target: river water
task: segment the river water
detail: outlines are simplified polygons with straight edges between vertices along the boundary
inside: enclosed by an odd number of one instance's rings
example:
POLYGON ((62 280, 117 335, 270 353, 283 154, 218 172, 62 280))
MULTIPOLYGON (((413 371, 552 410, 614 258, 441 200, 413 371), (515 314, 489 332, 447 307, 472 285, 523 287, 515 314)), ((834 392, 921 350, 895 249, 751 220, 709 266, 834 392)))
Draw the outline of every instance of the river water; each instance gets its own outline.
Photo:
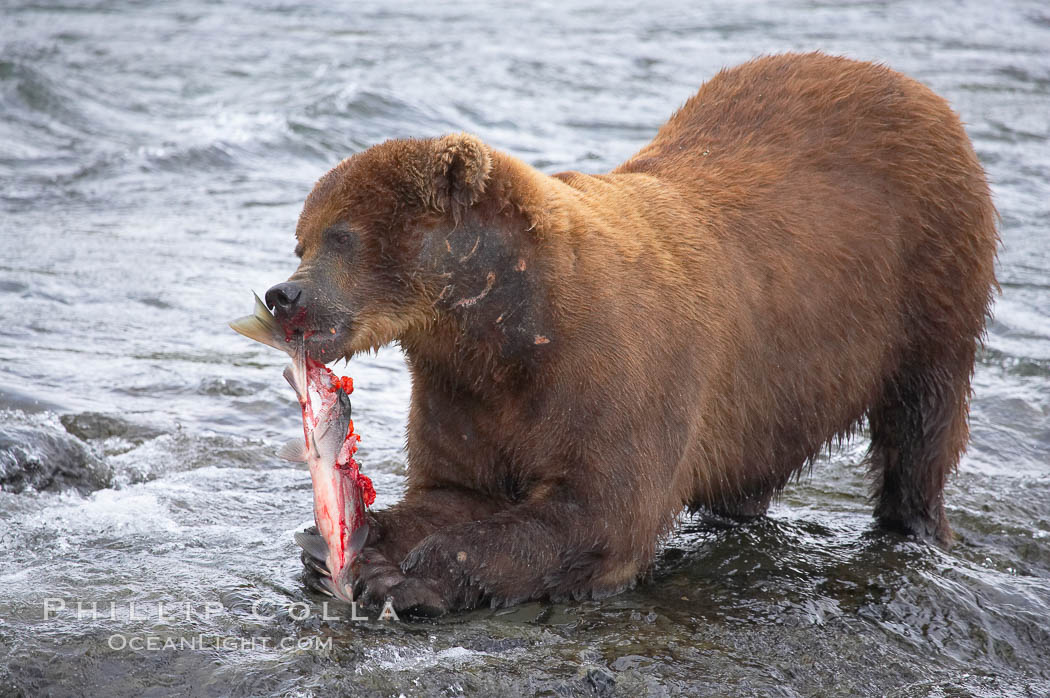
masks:
MULTIPOLYGON (((526 3, 353 3, 190 0, 168 3, 73 0, 45 3, 9 0, 0 7, 0 643, 0 695, 840 695, 957 696, 1050 695, 1050 8, 1039 2, 719 2, 642 4, 584 0, 526 3), (467 130, 545 170, 606 171, 641 146, 678 105, 717 70, 765 52, 819 49, 889 64, 931 85, 960 112, 988 172, 1002 217, 999 274, 1003 289, 976 372, 971 446, 947 491, 948 514, 960 542, 948 552, 872 529, 861 438, 833 452, 784 493, 766 519, 731 529, 686 519, 638 588, 603 602, 539 603, 421 623, 357 620, 304 591, 292 533, 312 520, 309 476, 271 454, 300 428, 298 411, 280 375, 286 357, 228 331, 224 322, 251 310, 250 289, 262 291, 295 269, 293 230, 300 204, 316 178, 342 157, 386 138, 467 130)), ((404 480, 403 432, 410 386, 401 353, 395 346, 350 362, 361 462, 386 506, 399 499, 404 480)))

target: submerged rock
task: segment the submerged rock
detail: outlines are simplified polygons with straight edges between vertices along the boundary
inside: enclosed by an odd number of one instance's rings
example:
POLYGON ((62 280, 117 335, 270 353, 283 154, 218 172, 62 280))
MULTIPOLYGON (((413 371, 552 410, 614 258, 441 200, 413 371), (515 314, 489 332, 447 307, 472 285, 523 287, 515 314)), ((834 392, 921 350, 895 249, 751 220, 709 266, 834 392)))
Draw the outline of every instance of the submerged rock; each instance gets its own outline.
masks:
POLYGON ((110 469, 82 441, 46 420, 28 420, 21 424, 8 422, 0 425, 0 490, 17 493, 29 490, 55 490, 74 488, 84 493, 110 486, 110 469))
POLYGON ((133 443, 137 444, 160 435, 162 431, 143 425, 134 424, 117 417, 97 412, 85 412, 74 414, 64 414, 59 418, 66 431, 84 441, 100 440, 112 437, 122 437, 133 443))

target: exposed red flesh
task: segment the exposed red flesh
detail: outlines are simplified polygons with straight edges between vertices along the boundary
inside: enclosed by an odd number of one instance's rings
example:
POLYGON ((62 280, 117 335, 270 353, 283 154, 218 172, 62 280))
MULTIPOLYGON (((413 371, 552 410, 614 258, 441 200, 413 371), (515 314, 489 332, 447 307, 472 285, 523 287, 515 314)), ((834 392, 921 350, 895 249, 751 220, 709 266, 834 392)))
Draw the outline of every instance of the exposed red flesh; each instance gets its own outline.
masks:
MULTIPOLYGON (((347 564, 347 545, 354 532, 365 524, 365 508, 375 501, 375 490, 370 478, 360 473, 358 464, 354 458, 360 438, 354 431, 352 419, 335 463, 335 469, 341 472, 344 477, 349 478, 359 493, 358 504, 350 517, 343 511, 329 511, 321 504, 325 510, 314 512, 320 526, 322 521, 332 521, 340 528, 339 545, 333 550, 329 540, 329 552, 335 569, 329 570, 334 574, 347 564)), ((310 444, 310 434, 317 426, 317 415, 322 414, 337 398, 337 394, 340 388, 348 395, 354 390, 352 378, 338 376, 320 362, 306 358, 307 386, 307 400, 300 400, 303 416, 304 439, 310 444), (319 399, 319 403, 313 404, 314 395, 319 399)))

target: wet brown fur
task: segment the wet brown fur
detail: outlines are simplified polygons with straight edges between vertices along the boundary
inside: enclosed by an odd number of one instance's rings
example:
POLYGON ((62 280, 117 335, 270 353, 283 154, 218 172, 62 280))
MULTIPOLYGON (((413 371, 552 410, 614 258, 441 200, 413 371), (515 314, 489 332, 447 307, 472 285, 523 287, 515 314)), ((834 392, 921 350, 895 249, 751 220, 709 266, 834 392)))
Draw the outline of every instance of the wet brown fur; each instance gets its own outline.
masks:
POLYGON ((922 85, 885 67, 817 54, 765 57, 717 74, 662 127, 653 141, 609 175, 545 174, 464 134, 433 140, 390 141, 348 158, 320 181, 306 203, 297 231, 304 265, 292 278, 308 286, 309 310, 318 326, 341 321, 339 355, 400 340, 414 382, 407 440, 408 480, 404 501, 375 515, 360 590, 371 600, 392 595, 398 608, 442 610, 539 598, 608 594, 629 586, 650 563, 658 541, 687 507, 740 516, 762 514, 775 493, 827 446, 869 420, 876 517, 882 525, 947 543, 951 537, 942 502, 942 488, 966 444, 971 373, 995 281, 996 220, 984 173, 958 119, 943 100, 922 85), (329 238, 340 228, 353 234, 353 253, 342 256, 329 238))

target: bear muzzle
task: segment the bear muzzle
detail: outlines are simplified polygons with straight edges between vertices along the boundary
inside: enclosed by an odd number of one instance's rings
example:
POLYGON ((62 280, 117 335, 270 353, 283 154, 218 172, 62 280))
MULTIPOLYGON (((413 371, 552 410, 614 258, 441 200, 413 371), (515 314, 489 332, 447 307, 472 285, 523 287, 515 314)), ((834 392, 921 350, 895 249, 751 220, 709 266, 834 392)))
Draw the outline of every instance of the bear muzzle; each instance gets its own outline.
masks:
POLYGON ((273 310, 275 318, 288 338, 299 332, 303 334, 307 351, 310 357, 324 364, 343 356, 343 347, 348 335, 348 323, 345 318, 338 319, 321 317, 315 302, 310 302, 314 295, 302 284, 295 281, 285 281, 272 286, 264 295, 265 304, 273 310))

